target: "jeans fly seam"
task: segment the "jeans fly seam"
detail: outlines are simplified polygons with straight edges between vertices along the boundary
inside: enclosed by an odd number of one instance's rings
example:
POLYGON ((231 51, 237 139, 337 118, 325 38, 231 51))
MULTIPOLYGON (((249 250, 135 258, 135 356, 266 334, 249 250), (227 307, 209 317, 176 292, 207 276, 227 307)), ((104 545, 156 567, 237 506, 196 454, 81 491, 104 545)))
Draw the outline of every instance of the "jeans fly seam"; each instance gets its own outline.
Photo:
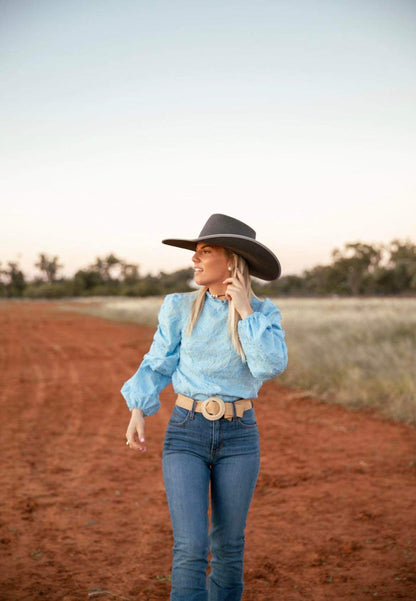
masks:
POLYGON ((211 458, 215 453, 214 448, 215 430, 215 424, 213 420, 212 425, 211 443, 211 458))
POLYGON ((215 432, 215 421, 212 422, 212 436, 211 453, 211 457, 214 458, 216 454, 220 453, 223 448, 224 444, 224 434, 223 425, 220 420, 218 423, 218 441, 216 441, 215 432))

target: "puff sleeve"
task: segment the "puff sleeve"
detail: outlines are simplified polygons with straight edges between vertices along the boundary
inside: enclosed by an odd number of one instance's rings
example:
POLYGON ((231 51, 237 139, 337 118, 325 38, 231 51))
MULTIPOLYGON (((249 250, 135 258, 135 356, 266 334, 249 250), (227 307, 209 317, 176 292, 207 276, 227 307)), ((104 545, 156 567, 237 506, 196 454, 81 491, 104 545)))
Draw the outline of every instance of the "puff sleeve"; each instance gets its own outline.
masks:
POLYGON ((262 303, 253 307, 254 312, 238 323, 238 331, 241 343, 246 357, 247 365, 253 377, 259 380, 264 381, 274 378, 284 371, 287 365, 287 350, 284 331, 281 325, 281 315, 280 311, 269 298, 262 303))
POLYGON ((171 294, 166 297, 160 309, 158 319, 158 326, 154 336, 152 344, 148 352, 144 357, 136 373, 122 385, 121 392, 130 410, 134 408, 140 408, 146 416, 156 413, 160 407, 159 394, 171 381, 174 372, 178 364, 181 341, 181 314, 178 310, 178 304, 181 298, 179 294, 171 294))

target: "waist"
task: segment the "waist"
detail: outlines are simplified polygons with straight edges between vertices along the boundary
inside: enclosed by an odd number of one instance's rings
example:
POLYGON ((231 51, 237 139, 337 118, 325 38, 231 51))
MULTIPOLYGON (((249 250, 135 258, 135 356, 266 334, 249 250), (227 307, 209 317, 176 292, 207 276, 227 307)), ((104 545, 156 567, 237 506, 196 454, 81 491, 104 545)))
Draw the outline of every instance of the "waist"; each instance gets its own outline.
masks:
POLYGON ((176 400, 176 405, 189 410, 202 413, 205 418, 211 421, 215 421, 223 417, 228 420, 231 420, 236 417, 242 417, 245 411, 253 408, 253 401, 250 399, 242 399, 231 402, 225 402, 219 397, 210 397, 204 401, 197 401, 179 393, 176 400))

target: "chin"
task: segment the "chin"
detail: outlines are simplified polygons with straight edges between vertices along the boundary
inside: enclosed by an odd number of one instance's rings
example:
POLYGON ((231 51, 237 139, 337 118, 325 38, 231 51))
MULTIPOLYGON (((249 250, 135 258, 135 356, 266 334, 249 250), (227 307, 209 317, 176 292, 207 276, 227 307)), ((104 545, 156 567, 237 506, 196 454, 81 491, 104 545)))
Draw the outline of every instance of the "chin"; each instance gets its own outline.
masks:
POLYGON ((202 286, 206 285, 203 280, 203 278, 202 278, 197 275, 195 276, 194 277, 194 283, 198 286, 202 286))

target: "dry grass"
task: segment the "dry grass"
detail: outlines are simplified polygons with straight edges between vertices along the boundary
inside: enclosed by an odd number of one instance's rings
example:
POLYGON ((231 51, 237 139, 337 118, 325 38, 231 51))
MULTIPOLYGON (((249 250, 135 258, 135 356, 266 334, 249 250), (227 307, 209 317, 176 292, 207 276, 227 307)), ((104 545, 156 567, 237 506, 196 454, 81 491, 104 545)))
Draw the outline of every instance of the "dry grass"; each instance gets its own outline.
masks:
MULTIPOLYGON (((279 379, 284 385, 304 389, 324 400, 345 405, 352 408, 370 407, 395 420, 416 424, 416 299, 274 299, 282 312, 289 353, 289 366, 279 379)), ((156 325, 161 298, 128 299, 119 298, 102 301, 99 305, 94 306, 85 301, 85 310, 107 318, 142 323, 152 326, 156 325)))
POLYGON ((309 390, 322 399, 356 408, 373 407, 394 420, 416 423, 416 299, 383 299, 280 299, 276 302, 282 310, 289 351, 289 365, 281 380, 283 384, 309 390))
MULTIPOLYGON (((118 297, 92 297, 88 298, 77 299, 75 308, 80 311, 86 313, 99 317, 116 321, 140 323, 152 327, 157 327, 158 312, 164 297, 150 297, 140 298, 118 297)), ((70 305, 66 304, 60 308, 74 309, 74 303, 70 305)))

